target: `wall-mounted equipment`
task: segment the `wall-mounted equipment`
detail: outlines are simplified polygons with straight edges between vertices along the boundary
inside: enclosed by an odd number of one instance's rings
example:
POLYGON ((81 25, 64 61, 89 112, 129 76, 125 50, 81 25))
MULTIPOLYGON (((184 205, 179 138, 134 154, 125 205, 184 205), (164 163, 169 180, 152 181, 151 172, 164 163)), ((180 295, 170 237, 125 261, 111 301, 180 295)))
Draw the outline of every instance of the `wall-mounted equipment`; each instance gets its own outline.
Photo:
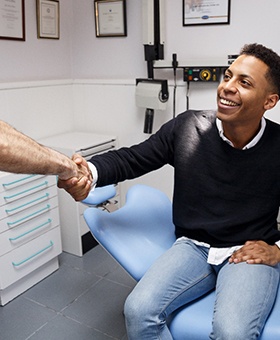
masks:
POLYGON ((228 65, 230 65, 237 59, 239 55, 237 54, 230 54, 232 55, 228 55, 228 65))
POLYGON ((168 84, 167 80, 147 79, 136 79, 136 104, 138 107, 154 109, 155 110, 165 110, 169 95, 168 90, 168 84))
POLYGON ((183 69, 184 71, 183 75, 184 77, 184 81, 196 81, 211 82, 215 82, 220 81, 221 72, 221 68, 219 67, 187 67, 183 69))
POLYGON ((189 91, 190 83, 198 82, 201 83, 205 82, 208 83, 213 83, 221 81, 224 71, 228 66, 228 61, 226 58, 214 59, 197 59, 181 61, 177 61, 177 55, 173 54, 171 60, 158 60, 154 62, 153 68, 154 70, 173 69, 174 73, 174 83, 173 106, 173 119, 176 114, 175 105, 176 97, 176 71, 182 72, 183 80, 187 83, 186 100, 186 109, 189 109, 189 91))
MULTIPOLYGON (((142 0, 142 16, 143 38, 144 51, 147 64, 147 69, 148 73, 146 81, 141 82, 137 81, 136 92, 136 106, 146 108, 144 128, 144 133, 152 133, 154 110, 164 110, 166 106, 164 102, 168 100, 168 89, 166 93, 167 98, 164 98, 163 93, 162 83, 154 82, 154 71, 161 69, 173 69, 174 79, 173 104, 173 118, 176 114, 176 105, 177 71, 183 72, 183 79, 187 85, 186 101, 187 103, 186 108, 189 109, 189 89, 190 83, 197 82, 206 82, 211 83, 220 81, 223 72, 230 64, 228 60, 223 58, 219 60, 212 60, 208 58, 202 61, 197 58, 178 63, 176 52, 172 54, 172 60, 164 60, 164 37, 165 33, 164 16, 164 8, 165 0, 142 0)), ((234 58, 234 55, 228 57, 234 58)), ((167 80, 166 82, 166 89, 167 89, 167 80)))
MULTIPOLYGON (((154 110, 162 107, 162 103, 168 99, 168 89, 167 92, 167 99, 164 98, 165 92, 162 87, 164 86, 162 82, 154 81, 154 70, 153 66, 154 60, 164 59, 164 51, 163 47, 164 43, 164 9, 163 11, 164 0, 142 0, 142 13, 143 41, 145 58, 147 65, 148 81, 141 81, 136 89, 136 94, 137 106, 143 107, 146 108, 144 127, 144 133, 152 133, 154 110), (147 106, 142 106, 144 102, 147 102, 147 106)), ((166 89, 167 87, 167 81, 166 83, 166 89)))
POLYGON ((135 92, 136 100, 136 106, 146 109, 145 114, 144 133, 152 133, 153 123, 153 118, 154 110, 166 110, 166 104, 168 100, 169 96, 168 89, 168 84, 167 80, 151 79, 145 79, 139 78, 141 79, 136 79, 136 94, 135 92))
POLYGON ((164 23, 164 0, 142 0, 142 29, 143 41, 145 56, 145 61, 152 61, 162 59, 164 58, 164 36, 165 32, 164 23))

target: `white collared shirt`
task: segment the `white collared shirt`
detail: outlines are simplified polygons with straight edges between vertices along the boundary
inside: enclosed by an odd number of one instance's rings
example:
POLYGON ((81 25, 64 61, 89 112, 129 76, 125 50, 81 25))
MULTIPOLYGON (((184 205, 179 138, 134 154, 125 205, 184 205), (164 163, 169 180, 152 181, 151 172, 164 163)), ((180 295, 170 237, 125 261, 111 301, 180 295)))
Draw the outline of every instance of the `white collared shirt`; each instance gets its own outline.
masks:
MULTIPOLYGON (((262 117, 261 124, 261 128, 257 135, 246 145, 244 146, 242 150, 246 150, 252 147, 258 143, 262 136, 264 132, 266 126, 266 122, 264 118, 265 117, 262 117)), ((233 147, 234 147, 233 143, 226 137, 225 137, 223 128, 222 123, 220 120, 221 119, 216 118, 216 124, 221 138, 233 147)))

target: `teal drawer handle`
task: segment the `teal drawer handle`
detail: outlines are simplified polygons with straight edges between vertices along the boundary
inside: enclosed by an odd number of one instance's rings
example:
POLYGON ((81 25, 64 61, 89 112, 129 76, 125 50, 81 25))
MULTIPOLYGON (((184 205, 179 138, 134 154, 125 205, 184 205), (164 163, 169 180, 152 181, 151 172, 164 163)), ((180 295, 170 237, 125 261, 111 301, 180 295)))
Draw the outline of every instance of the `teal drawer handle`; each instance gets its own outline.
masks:
POLYGON ((14 181, 7 183, 3 183, 2 186, 4 187, 8 187, 8 186, 16 184, 22 181, 24 181, 37 175, 29 175, 20 179, 18 179, 14 181))
POLYGON ((47 219, 49 220, 36 227, 22 234, 12 238, 9 238, 10 241, 15 241, 35 231, 51 223, 52 221, 51 219, 47 219))
POLYGON ((24 204, 11 209, 6 209, 5 211, 6 213, 10 213, 22 208, 23 208, 29 205, 44 199, 49 197, 49 193, 46 193, 46 194, 38 198, 28 202, 24 204))
POLYGON ((46 181, 36 186, 30 188, 26 190, 22 191, 10 196, 4 196, 4 198, 5 200, 10 199, 11 199, 18 196, 31 191, 41 187, 44 186, 48 185, 48 181, 46 181))
POLYGON ((13 266, 17 267, 27 262, 37 256, 49 249, 53 247, 54 244, 53 241, 50 241, 50 244, 44 248, 32 255, 25 259, 21 261, 16 263, 17 262, 12 262, 13 266))
POLYGON ((49 210, 50 209, 50 205, 48 204, 46 207, 39 210, 20 219, 13 222, 7 222, 7 224, 9 227, 13 225, 17 224, 26 220, 36 215, 37 215, 46 210, 49 210))

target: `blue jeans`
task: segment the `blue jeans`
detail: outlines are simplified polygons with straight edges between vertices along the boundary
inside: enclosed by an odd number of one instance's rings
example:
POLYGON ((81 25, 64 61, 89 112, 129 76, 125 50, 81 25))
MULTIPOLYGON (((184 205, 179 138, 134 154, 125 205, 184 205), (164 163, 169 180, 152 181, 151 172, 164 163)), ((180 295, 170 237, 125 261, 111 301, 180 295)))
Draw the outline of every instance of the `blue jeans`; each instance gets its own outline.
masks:
POLYGON ((171 340, 172 337, 166 324, 166 319, 174 310, 216 288, 216 300, 213 315, 213 329, 208 338, 218 340, 246 340, 257 339, 263 328, 268 315, 271 310, 276 297, 278 287, 280 270, 279 265, 274 267, 265 265, 252 265, 244 263, 234 264, 229 264, 227 260, 219 266, 207 264, 208 248, 197 246, 187 239, 178 239, 175 244, 156 261, 138 283, 127 299, 125 305, 125 314, 127 331, 129 340, 151 340, 155 339, 166 340, 171 340))

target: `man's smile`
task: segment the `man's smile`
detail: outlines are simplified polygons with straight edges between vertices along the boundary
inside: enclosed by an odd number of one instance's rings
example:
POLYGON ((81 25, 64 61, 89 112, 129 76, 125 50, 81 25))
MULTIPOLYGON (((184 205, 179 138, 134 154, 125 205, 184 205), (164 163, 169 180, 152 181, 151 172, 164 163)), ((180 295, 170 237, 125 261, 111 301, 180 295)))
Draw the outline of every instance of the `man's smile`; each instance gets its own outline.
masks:
POLYGON ((220 103, 223 105, 234 107, 239 106, 241 105, 231 100, 223 98, 220 97, 219 100, 220 98, 220 103))

